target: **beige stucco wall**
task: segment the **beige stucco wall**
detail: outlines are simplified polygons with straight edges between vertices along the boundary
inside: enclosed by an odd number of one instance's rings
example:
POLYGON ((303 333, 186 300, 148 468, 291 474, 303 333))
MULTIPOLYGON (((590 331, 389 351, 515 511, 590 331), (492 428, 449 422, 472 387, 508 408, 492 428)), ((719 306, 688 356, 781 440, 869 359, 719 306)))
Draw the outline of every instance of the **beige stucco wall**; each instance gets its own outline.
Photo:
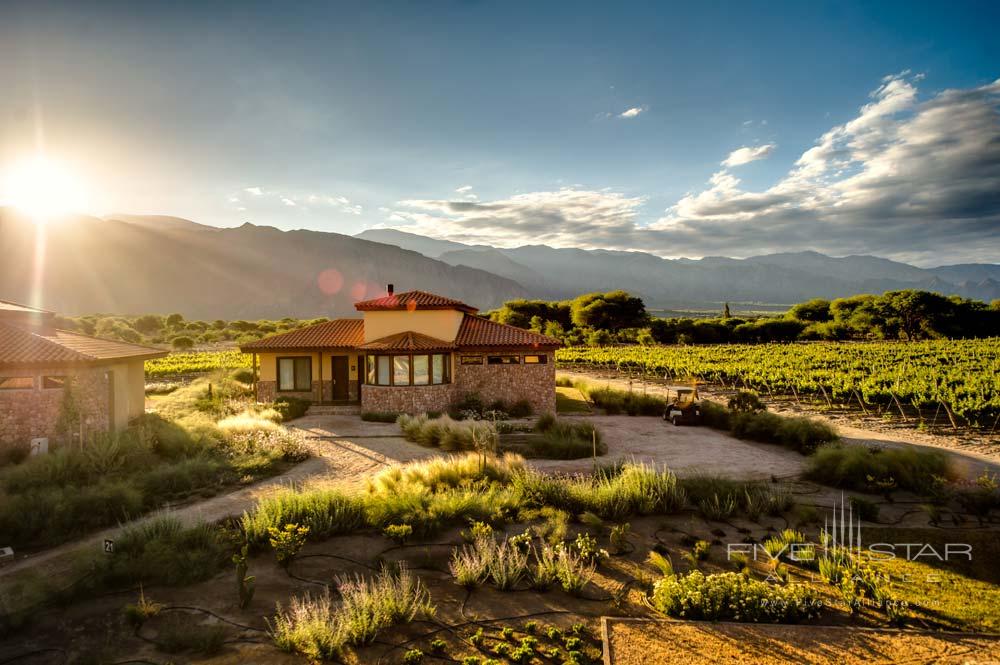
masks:
POLYGON ((269 402, 280 396, 291 396, 318 401, 325 400, 331 399, 332 393, 332 356, 348 357, 349 387, 349 399, 358 399, 358 391, 359 377, 363 371, 361 364, 362 360, 357 353, 335 352, 287 352, 258 354, 258 375, 257 400, 261 402, 269 402), (277 359, 292 357, 311 357, 312 377, 312 387, 305 391, 277 391, 277 359), (322 358, 322 384, 320 372, 321 356, 322 358))
POLYGON ((416 311, 380 311, 364 312, 364 342, 368 342, 402 332, 412 331, 450 342, 455 340, 464 315, 460 310, 418 310, 416 311))

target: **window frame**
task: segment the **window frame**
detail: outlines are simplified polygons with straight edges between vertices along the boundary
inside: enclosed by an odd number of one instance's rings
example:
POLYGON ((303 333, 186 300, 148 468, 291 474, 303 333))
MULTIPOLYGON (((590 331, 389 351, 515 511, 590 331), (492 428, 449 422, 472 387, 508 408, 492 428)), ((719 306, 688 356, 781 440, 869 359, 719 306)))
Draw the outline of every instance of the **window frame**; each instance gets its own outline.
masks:
POLYGON ((40 377, 40 389, 45 390, 63 390, 69 380, 69 375, 44 375, 40 377), (56 386, 47 386, 46 382, 52 379, 56 379, 62 382, 56 386))
POLYGON ((0 391, 5 392, 27 391, 31 391, 35 389, 37 383, 34 376, 0 376, 0 391), (8 387, 4 387, 2 382, 9 379, 14 381, 26 379, 32 384, 30 386, 8 387))
POLYGON ((280 393, 305 392, 312 392, 312 368, 313 360, 312 356, 281 356, 276 358, 276 391, 280 393), (292 388, 282 388, 281 365, 282 361, 292 361, 292 388), (306 361, 308 370, 307 379, 308 386, 304 388, 300 388, 298 382, 298 373, 296 370, 296 362, 306 361))
POLYGON ((451 368, 451 352, 435 353, 392 353, 366 354, 365 361, 366 368, 364 385, 379 387, 415 387, 419 388, 436 385, 444 385, 452 383, 451 368), (427 357, 427 365, 428 383, 415 383, 415 357, 427 357), (406 358, 408 365, 408 375, 406 383, 396 383, 396 358, 406 358), (380 383, 378 367, 382 362, 386 363, 388 371, 388 383, 380 383), (434 356, 442 356, 440 377, 435 370, 434 363, 434 356), (375 382, 370 381, 373 375, 367 370, 374 366, 374 376, 375 382))
POLYGON ((521 359, 519 355, 513 354, 498 354, 496 355, 490 355, 486 357, 486 365, 502 366, 519 365, 521 364, 521 359), (510 359, 506 362, 501 359, 510 359), (493 359, 499 359, 495 363, 493 359))
POLYGON ((548 358, 547 354, 524 354, 522 360, 522 364, 528 365, 529 364, 536 364, 541 365, 548 364, 547 362, 548 358), (537 359, 529 362, 528 358, 535 358, 537 359))
POLYGON ((484 364, 485 356, 481 354, 469 354, 467 355, 463 354, 460 358, 460 364, 463 365, 475 366, 476 365, 480 366, 484 364))

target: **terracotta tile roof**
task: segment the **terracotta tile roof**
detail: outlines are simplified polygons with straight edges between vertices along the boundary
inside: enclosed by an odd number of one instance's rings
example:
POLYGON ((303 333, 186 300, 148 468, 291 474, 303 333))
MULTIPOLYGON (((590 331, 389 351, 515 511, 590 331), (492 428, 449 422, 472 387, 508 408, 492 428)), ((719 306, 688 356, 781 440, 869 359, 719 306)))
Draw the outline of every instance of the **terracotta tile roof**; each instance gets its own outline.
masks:
POLYGON ((288 332, 270 336, 256 341, 241 345, 241 351, 247 352, 278 350, 333 348, 355 348, 363 343, 363 331, 364 323, 362 319, 337 319, 288 332))
POLYGON ((361 345, 359 349, 370 351, 441 351, 455 349, 455 344, 417 332, 406 331, 378 339, 361 345))
POLYGON ((52 314, 50 311, 29 306, 9 301, 0 300, 0 311, 10 311, 22 313, 45 314, 52 314))
POLYGON ((121 359, 147 359, 166 356, 169 352, 141 345, 97 338, 77 333, 49 328, 33 328, 0 323, 0 365, 86 364, 121 359))
POLYGON ((556 348, 562 346, 561 341, 555 338, 512 326, 495 322, 482 317, 467 314, 462 321, 454 344, 459 347, 493 347, 498 346, 544 348, 556 348))
POLYGON ((418 290, 414 290, 380 297, 355 303, 355 308, 359 311, 402 310, 413 310, 454 309, 473 314, 477 312, 476 308, 457 300, 418 290))

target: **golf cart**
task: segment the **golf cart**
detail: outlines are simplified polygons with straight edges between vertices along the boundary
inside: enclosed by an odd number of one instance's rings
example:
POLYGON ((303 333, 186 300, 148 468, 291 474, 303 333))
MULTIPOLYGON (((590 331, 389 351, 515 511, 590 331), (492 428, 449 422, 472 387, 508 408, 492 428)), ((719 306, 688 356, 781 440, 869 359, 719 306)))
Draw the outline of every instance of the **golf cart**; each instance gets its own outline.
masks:
POLYGON ((663 420, 672 422, 673 425, 678 426, 684 424, 698 425, 701 421, 701 411, 697 387, 680 386, 667 389, 677 395, 671 401, 668 396, 668 402, 663 414, 663 420))

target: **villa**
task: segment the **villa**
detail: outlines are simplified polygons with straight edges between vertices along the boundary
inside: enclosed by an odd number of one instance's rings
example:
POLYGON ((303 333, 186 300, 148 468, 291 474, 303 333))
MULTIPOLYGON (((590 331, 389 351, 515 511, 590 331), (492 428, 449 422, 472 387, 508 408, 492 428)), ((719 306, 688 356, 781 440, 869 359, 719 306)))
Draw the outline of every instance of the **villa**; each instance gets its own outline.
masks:
POLYGON ((363 411, 416 413, 447 410, 450 405, 474 393, 485 403, 528 401, 536 413, 555 412, 555 375, 554 352, 562 344, 558 339, 489 320, 477 314, 477 309, 460 301, 422 291, 395 293, 389 284, 386 296, 354 303, 363 318, 337 319, 241 345, 242 352, 252 354, 257 401, 266 402, 284 396, 304 398, 318 404, 359 404, 363 411))
POLYGON ((43 453, 52 438, 77 443, 87 441, 92 434, 124 428, 129 420, 144 413, 145 403, 144 360, 167 356, 166 351, 135 344, 97 338, 55 328, 54 312, 0 300, 0 453, 17 447, 43 453), (66 400, 68 390, 73 390, 73 400, 66 400))

